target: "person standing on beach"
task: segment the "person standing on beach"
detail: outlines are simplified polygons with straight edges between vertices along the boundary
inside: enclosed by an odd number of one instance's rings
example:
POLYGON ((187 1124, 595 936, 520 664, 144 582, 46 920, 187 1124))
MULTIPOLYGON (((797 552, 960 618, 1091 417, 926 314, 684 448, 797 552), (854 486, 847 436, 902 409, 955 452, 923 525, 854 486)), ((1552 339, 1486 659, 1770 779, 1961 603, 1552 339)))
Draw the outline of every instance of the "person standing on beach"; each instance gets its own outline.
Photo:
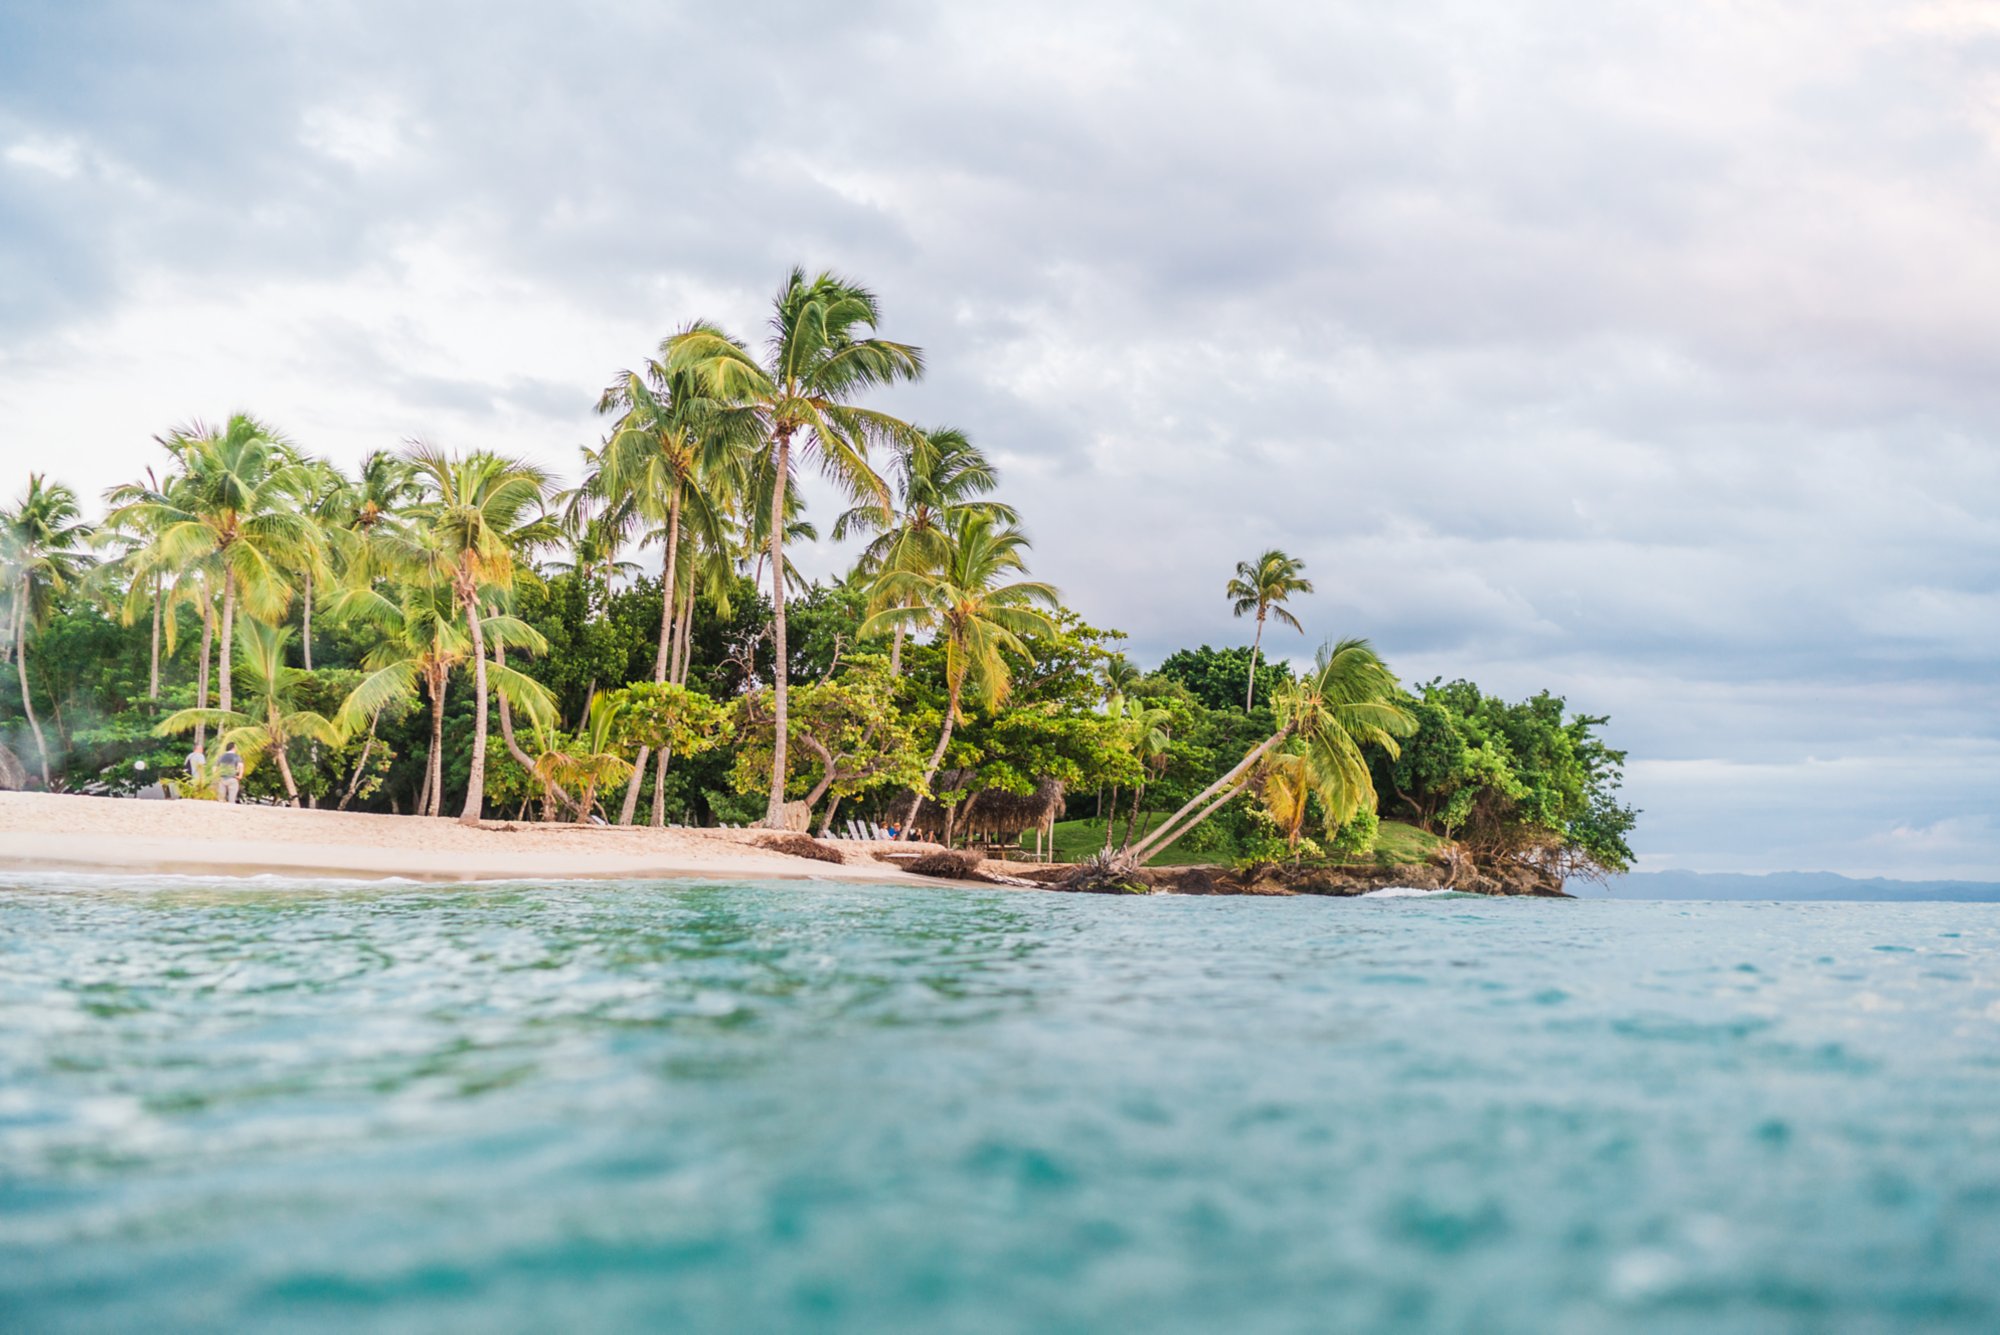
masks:
POLYGON ((203 745, 198 739, 185 761, 185 767, 188 777, 192 780, 199 780, 208 763, 203 745))
POLYGON ((218 777, 216 794, 218 801, 234 804, 237 800, 240 788, 240 777, 243 770, 243 759, 234 743, 228 743, 217 762, 218 777))

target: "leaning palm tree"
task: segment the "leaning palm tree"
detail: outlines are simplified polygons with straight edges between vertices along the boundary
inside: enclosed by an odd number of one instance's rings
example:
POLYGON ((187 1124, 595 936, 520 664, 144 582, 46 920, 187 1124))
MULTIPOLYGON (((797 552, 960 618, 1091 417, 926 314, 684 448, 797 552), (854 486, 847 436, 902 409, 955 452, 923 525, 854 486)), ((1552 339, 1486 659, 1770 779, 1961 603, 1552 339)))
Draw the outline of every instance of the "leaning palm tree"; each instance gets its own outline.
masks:
POLYGON ((937 571, 891 569, 875 581, 873 601, 886 608, 863 623, 861 634, 882 634, 900 624, 912 629, 934 628, 944 643, 947 699, 940 736, 902 824, 906 835, 947 751, 968 679, 990 708, 1004 702, 1012 683, 1006 652, 1025 653, 1019 635, 1053 633, 1053 622, 1035 606, 1058 607, 1059 595, 1049 584, 1033 581, 1004 582, 1010 574, 1025 573, 1026 536, 1016 529, 999 527, 984 513, 962 514, 946 533, 947 547, 937 571))
POLYGON ((481 450, 456 458, 419 442, 408 451, 408 458, 430 491, 411 509, 439 574, 447 580, 468 630, 475 685, 474 730, 467 796, 460 820, 476 825, 483 809, 490 678, 493 667, 487 660, 480 595, 489 589, 504 595, 529 552, 560 537, 560 525, 542 509, 549 482, 545 473, 527 464, 481 450))
POLYGON ((11 510, 0 512, 0 582, 11 594, 10 637, 15 653, 23 710, 36 742, 44 787, 51 785, 50 761, 45 738, 34 710, 28 668, 29 631, 45 624, 54 596, 70 589, 95 562, 88 550, 92 530, 82 519, 76 495, 67 485, 47 483, 43 474, 30 473, 26 492, 11 510))
POLYGON ((1321 647, 1312 672, 1280 689, 1273 702, 1279 726, 1272 736, 1251 750, 1242 760, 1120 857, 1126 867, 1136 866, 1161 852, 1250 786, 1264 757, 1295 737, 1302 741, 1305 772, 1331 823, 1340 825, 1377 800, 1362 746, 1377 745, 1394 757, 1398 752, 1396 738, 1413 733, 1417 721, 1398 704, 1402 692, 1397 680, 1365 639, 1349 639, 1321 647))
MULTIPOLYGON (((892 442, 895 458, 891 470, 892 502, 871 496, 839 516, 830 533, 835 542, 867 532, 874 535, 857 560, 856 571, 869 575, 891 568, 933 570, 939 567, 948 543, 947 531, 960 515, 981 512, 997 523, 1018 523, 1018 516, 1011 506, 982 498, 998 485, 997 472, 961 430, 937 427, 892 442)), ((901 676, 901 656, 907 628, 899 623, 893 640, 889 669, 892 676, 901 676)))
POLYGON ((296 707, 296 691, 309 672, 288 666, 285 661, 292 630, 247 618, 236 627, 240 657, 236 664, 244 679, 244 710, 193 708, 179 711, 162 720, 156 731, 161 735, 189 731, 198 726, 217 728, 219 742, 237 744, 252 761, 267 754, 277 765, 289 806, 298 806, 298 790, 288 757, 290 742, 309 739, 331 745, 340 742, 340 729, 316 712, 296 707))
POLYGON ((244 414, 236 414, 220 430, 197 424, 179 430, 163 440, 182 468, 182 485, 132 501, 113 512, 118 521, 135 523, 158 532, 151 559, 168 569, 212 568, 221 588, 218 681, 219 707, 226 712, 232 708, 234 621, 239 605, 259 619, 275 622, 284 616, 296 592, 294 577, 322 569, 324 557, 320 529, 299 507, 309 479, 295 452, 275 430, 244 414))
POLYGON ((750 408, 769 453, 759 465, 769 474, 766 536, 769 545, 775 658, 774 682, 775 746, 765 825, 782 826, 787 773, 788 681, 785 598, 787 499, 797 454, 814 457, 825 473, 855 496, 884 496, 887 489, 866 462, 870 441, 911 437, 913 429, 893 416, 856 406, 853 400, 866 390, 921 376, 924 361, 920 349, 874 336, 881 314, 874 294, 829 272, 811 278, 795 267, 775 299, 765 359, 761 364, 744 346, 707 327, 692 328, 668 340, 667 370, 695 374, 706 398, 750 408))
POLYGON ((1225 594, 1233 600, 1233 614, 1238 617, 1254 612, 1256 623, 1246 694, 1245 711, 1250 711, 1254 700, 1255 673, 1265 621, 1271 615, 1303 634, 1301 623, 1283 605, 1293 593, 1311 593, 1314 587, 1303 575, 1303 563, 1279 550, 1272 548, 1253 562, 1239 562, 1225 594))

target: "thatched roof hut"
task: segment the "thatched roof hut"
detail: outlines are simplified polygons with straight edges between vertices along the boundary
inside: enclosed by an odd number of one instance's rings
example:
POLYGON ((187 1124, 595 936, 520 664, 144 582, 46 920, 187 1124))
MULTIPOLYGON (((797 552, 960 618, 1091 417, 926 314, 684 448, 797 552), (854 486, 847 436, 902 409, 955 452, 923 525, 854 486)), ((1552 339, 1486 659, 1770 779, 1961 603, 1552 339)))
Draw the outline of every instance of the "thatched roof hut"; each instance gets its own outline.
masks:
MULTIPOLYGON (((1026 831, 1049 828, 1062 815, 1066 794, 1063 783, 1045 778, 1028 795, 988 789, 974 791, 951 811, 928 797, 919 805, 912 836, 934 842, 944 842, 947 834, 995 844, 1014 844, 1026 831)), ((934 779, 932 789, 946 792, 966 787, 976 779, 970 770, 943 770, 934 779)), ((890 803, 891 811, 905 808, 908 794, 890 803)))

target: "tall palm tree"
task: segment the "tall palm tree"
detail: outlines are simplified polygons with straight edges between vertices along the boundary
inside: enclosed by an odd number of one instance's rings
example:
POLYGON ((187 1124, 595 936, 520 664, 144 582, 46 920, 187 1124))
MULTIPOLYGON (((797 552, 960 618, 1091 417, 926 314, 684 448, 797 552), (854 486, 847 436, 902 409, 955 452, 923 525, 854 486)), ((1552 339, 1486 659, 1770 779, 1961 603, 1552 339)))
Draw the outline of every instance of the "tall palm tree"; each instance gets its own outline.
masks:
POLYGON ((485 589, 506 593, 527 553, 560 537, 560 526, 542 507, 549 484, 546 473, 522 462, 480 450, 457 458, 418 442, 407 455, 428 489, 426 497, 411 508, 439 573, 447 579, 469 632, 475 686, 474 731, 467 795, 460 821, 476 825, 483 809, 491 665, 487 659, 480 597, 485 589))
POLYGON ((985 513, 961 514, 946 532, 947 546, 938 570, 890 569, 876 579, 874 600, 886 608, 863 623, 862 634, 881 634, 900 624, 913 629, 934 628, 945 643, 947 701, 940 736, 903 823, 906 834, 948 748, 968 679, 991 708, 1004 702, 1011 684, 1006 652, 1025 653, 1019 635, 1053 633, 1053 621, 1035 606, 1058 607, 1059 595, 1048 583, 1006 580, 1009 575, 1025 572, 1026 537, 1016 529, 999 527, 985 513))
POLYGON ((1233 613, 1237 618, 1255 612, 1256 629, 1246 690, 1246 713, 1253 707, 1255 672, 1261 644, 1261 638, 1267 616, 1273 616, 1303 634, 1299 620, 1283 605, 1293 593, 1311 593, 1314 587, 1303 575, 1303 563, 1279 550, 1272 548, 1253 562, 1239 562, 1225 594, 1233 600, 1233 613))
POLYGON ((47 743, 34 710, 28 668, 29 630, 45 624, 54 595, 65 592, 82 578, 94 561, 88 550, 92 530, 84 523, 76 495, 68 486, 47 483, 43 473, 30 473, 25 493, 11 510, 0 512, 0 564, 4 564, 3 584, 11 593, 11 639, 14 647, 23 710, 37 744, 44 787, 52 783, 47 743))
POLYGON ((159 735, 188 731, 198 726, 217 728, 219 742, 237 744, 252 761, 267 754, 277 765, 289 805, 298 806, 298 791, 288 758, 289 743, 307 739, 332 745, 340 741, 340 729, 319 714, 297 707, 296 692, 309 671, 288 666, 285 661, 292 630, 247 618, 236 627, 246 699, 244 710, 191 708, 174 713, 157 725, 159 735))
MULTIPOLYGON (((935 428, 893 441, 894 462, 890 470, 893 496, 889 503, 873 496, 839 516, 830 534, 836 542, 866 532, 874 535, 857 560, 856 570, 869 575, 890 568, 937 569, 948 542, 947 531, 960 514, 982 512, 997 523, 1019 523, 1013 508, 997 501, 981 499, 998 485, 997 472, 963 432, 953 428, 935 428)), ((898 623, 890 658, 890 675, 899 676, 906 627, 898 623)))
POLYGON ((159 699, 163 638, 170 652, 174 625, 166 615, 170 602, 167 586, 167 572, 155 558, 155 543, 159 532, 140 516, 121 512, 129 502, 161 494, 178 479, 164 478, 148 466, 141 481, 108 488, 104 498, 111 508, 98 534, 100 539, 122 543, 125 549, 118 561, 125 579, 125 596, 119 611, 122 624, 132 625, 143 606, 149 610, 151 622, 149 659, 148 700, 159 699))
POLYGON ((1270 738, 1253 748, 1241 761, 1125 853, 1124 863, 1135 866, 1158 854, 1242 792, 1255 780, 1262 759, 1294 737, 1302 740, 1305 772, 1333 824, 1344 823, 1377 799, 1362 746, 1376 744, 1394 756, 1399 753, 1396 738, 1413 733, 1417 721, 1398 704, 1402 692, 1397 680, 1365 639, 1347 639, 1320 649, 1312 672, 1281 689, 1273 701, 1279 726, 1270 738))
MULTIPOLYGON (((702 378, 689 368, 669 369, 671 338, 640 372, 624 371, 601 394, 597 411, 618 416, 584 490, 597 492, 604 502, 653 530, 646 536, 662 545, 662 615, 653 673, 655 683, 666 683, 678 656, 675 637, 682 620, 680 603, 683 520, 702 538, 717 543, 726 525, 727 511, 740 494, 749 452, 757 445, 760 422, 752 410, 719 401, 705 394, 702 378)), ((618 823, 631 824, 650 748, 641 748, 626 788, 618 823)), ((715 326, 697 322, 680 331, 727 340, 715 326)), ((664 769, 664 757, 656 766, 656 784, 664 769)))
POLYGON ((234 621, 239 604, 258 619, 275 622, 284 616, 296 592, 294 576, 321 569, 324 558, 321 531, 299 506, 309 480, 297 455, 276 431, 250 416, 237 413, 220 430, 196 423, 164 439, 182 469, 181 485, 130 501, 114 512, 120 523, 133 522, 157 533, 151 559, 168 569, 201 569, 205 578, 210 567, 221 586, 218 682, 219 708, 232 709, 234 621))
POLYGON ((667 370, 694 372, 708 398, 750 408, 769 451, 761 466, 769 473, 768 538, 773 608, 775 746, 765 825, 782 826, 787 770, 788 686, 784 547, 794 452, 815 458, 824 472, 856 496, 884 496, 887 490, 866 461, 870 441, 912 436, 912 428, 892 416, 856 406, 853 400, 868 390, 921 376, 923 364, 921 349, 874 336, 880 322, 879 302, 869 290, 828 272, 809 278, 801 268, 792 269, 775 300, 762 364, 742 345, 706 327, 691 328, 669 340, 667 370))

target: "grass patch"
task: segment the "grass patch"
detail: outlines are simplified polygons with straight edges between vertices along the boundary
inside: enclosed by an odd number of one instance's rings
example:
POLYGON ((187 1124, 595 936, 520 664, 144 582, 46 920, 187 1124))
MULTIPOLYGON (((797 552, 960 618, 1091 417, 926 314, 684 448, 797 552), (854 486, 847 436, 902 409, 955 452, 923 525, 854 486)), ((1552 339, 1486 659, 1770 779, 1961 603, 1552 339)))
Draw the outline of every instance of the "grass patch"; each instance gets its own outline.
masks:
MULTIPOLYGON (((1380 825, 1375 853, 1360 864, 1393 866, 1423 864, 1446 841, 1408 824, 1384 820, 1380 825)), ((1058 822, 1054 827, 1055 861, 1075 862, 1104 848, 1105 823, 1097 818, 1058 822)), ((1239 856, 1232 846, 1205 852, 1193 852, 1178 842, 1147 865, 1178 866, 1204 864, 1229 865, 1239 856)), ((1170 813, 1147 813, 1135 827, 1135 840, 1164 821, 1170 813)), ((1031 831, 1023 837, 1022 848, 1032 855, 1035 837, 1031 831)), ((1122 817, 1116 824, 1116 837, 1122 841, 1125 826, 1122 817)))

